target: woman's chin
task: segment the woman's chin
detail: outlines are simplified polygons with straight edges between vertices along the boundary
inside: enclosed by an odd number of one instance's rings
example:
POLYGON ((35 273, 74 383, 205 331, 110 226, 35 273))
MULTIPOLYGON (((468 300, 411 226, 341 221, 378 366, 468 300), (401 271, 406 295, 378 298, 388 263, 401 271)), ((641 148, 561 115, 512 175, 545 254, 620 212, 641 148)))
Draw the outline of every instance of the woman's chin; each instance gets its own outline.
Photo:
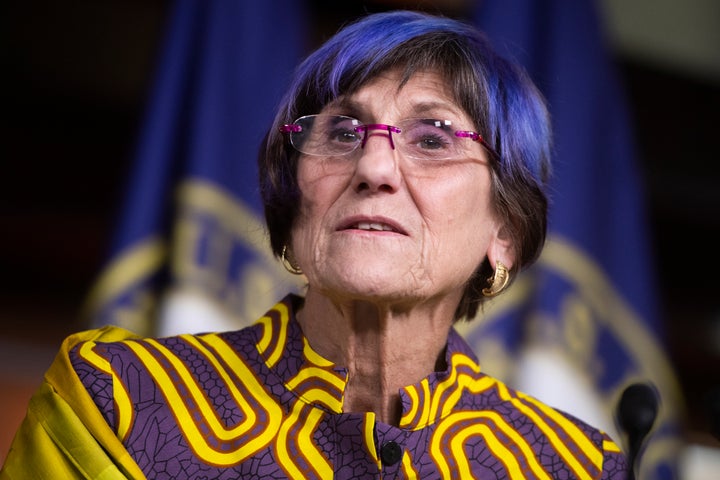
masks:
POLYGON ((385 303, 408 302, 421 297, 422 288, 406 276, 393 275, 388 272, 369 272, 365 271, 350 275, 344 275, 330 276, 313 284, 312 280, 309 284, 315 286, 327 296, 349 300, 367 301, 374 303, 385 303))

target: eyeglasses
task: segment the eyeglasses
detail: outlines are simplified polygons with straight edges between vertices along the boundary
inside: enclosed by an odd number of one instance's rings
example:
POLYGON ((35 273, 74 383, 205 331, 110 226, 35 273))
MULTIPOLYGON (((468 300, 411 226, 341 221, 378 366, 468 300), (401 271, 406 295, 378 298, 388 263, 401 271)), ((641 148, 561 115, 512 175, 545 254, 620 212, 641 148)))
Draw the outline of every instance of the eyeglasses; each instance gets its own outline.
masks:
POLYGON ((291 144, 301 153, 318 156, 340 156, 350 154, 359 147, 364 148, 371 131, 380 131, 387 136, 392 149, 398 149, 404 156, 422 160, 444 160, 460 158, 471 155, 462 139, 470 139, 481 144, 495 157, 500 157, 477 132, 456 130, 450 120, 443 120, 415 118, 404 120, 396 126, 384 124, 364 124, 354 118, 346 116, 318 114, 300 117, 291 124, 285 124, 278 129, 282 132, 288 134, 291 144))

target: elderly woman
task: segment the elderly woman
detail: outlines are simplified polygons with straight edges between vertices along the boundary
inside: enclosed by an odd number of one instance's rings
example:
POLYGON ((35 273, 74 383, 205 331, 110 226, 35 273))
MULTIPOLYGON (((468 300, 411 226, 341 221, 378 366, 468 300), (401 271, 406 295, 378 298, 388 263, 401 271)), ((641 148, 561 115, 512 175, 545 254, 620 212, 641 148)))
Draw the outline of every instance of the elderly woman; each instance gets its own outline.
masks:
POLYGON ((483 374, 472 351, 453 329, 454 322, 474 316, 484 300, 503 291, 517 272, 537 258, 545 236, 549 137, 548 119, 542 98, 522 71, 494 53, 479 32, 456 21, 407 12, 372 15, 338 33, 300 66, 259 155, 261 189, 272 248, 290 271, 307 276, 306 297, 287 296, 252 327, 236 332, 140 340, 114 328, 87 332, 68 339, 35 399, 6 465, 7 478, 21 477, 22 473, 112 478, 608 478, 625 475, 625 461, 617 446, 603 433, 483 374))

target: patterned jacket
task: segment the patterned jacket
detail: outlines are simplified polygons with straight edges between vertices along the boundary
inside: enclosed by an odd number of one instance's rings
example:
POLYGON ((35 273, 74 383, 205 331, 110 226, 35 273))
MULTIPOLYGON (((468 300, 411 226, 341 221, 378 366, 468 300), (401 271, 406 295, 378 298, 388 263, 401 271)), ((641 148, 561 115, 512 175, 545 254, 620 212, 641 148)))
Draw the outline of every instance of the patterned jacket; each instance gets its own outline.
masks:
POLYGON ((476 357, 458 333, 451 331, 446 350, 447 369, 401 389, 402 415, 398 426, 381 423, 373 413, 343 413, 343 393, 348 380, 347 371, 321 357, 311 349, 293 315, 303 299, 288 295, 254 325, 240 331, 150 339, 129 338, 110 342, 87 340, 68 348, 70 364, 104 420, 135 465, 148 479, 259 478, 378 478, 577 479, 625 478, 625 460, 618 447, 607 435, 564 413, 559 412, 481 372, 476 357))

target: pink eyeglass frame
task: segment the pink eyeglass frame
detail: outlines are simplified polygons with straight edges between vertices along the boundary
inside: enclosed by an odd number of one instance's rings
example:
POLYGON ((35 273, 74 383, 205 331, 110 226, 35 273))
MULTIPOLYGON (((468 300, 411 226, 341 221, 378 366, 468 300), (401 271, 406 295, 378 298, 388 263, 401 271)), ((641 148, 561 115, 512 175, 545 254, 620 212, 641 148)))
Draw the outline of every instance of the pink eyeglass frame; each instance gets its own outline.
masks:
MULTIPOLYGON (((391 148, 395 149, 392 133, 401 133, 402 130, 398 127, 386 124, 361 124, 353 128, 357 133, 364 132, 360 147, 364 148, 368 138, 367 133, 370 130, 386 130, 388 133, 388 137, 391 148)), ((468 138, 479 143, 490 153, 497 159, 501 158, 499 154, 489 145, 479 133, 471 131, 455 131, 455 136, 462 138, 468 138)), ((302 131, 302 126, 298 124, 285 124, 278 128, 281 133, 297 133, 302 131)))

